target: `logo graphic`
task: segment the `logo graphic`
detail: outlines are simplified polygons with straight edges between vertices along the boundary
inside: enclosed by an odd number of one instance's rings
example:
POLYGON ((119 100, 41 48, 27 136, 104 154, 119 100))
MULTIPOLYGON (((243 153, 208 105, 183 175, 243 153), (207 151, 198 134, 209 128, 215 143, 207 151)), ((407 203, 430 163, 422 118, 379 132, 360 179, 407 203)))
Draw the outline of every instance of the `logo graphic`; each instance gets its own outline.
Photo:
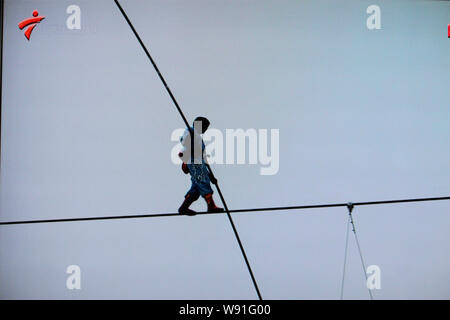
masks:
POLYGON ((29 26, 24 33, 25 37, 29 40, 32 32, 36 25, 46 18, 43 16, 38 16, 39 14, 37 10, 36 10, 32 12, 33 18, 29 18, 24 20, 18 24, 19 29, 21 30, 27 26, 29 26))

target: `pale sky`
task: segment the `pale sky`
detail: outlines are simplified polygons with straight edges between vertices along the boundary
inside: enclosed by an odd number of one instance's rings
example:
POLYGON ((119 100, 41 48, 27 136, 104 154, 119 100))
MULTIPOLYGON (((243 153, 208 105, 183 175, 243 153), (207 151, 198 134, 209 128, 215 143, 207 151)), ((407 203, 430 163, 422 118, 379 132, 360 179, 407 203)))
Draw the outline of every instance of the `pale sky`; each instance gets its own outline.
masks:
MULTIPOLYGON (((260 175, 260 165, 216 165, 212 166, 230 209, 445 196, 450 195, 450 72, 450 41, 447 37, 447 26, 450 21, 450 2, 402 0, 397 1, 323 0, 270 1, 166 0, 152 1, 124 0, 120 1, 163 74, 189 121, 200 115, 208 117, 215 129, 280 129, 280 163, 277 175, 260 175), (381 7, 381 30, 366 29, 366 8, 373 3, 381 7)), ((173 130, 183 127, 183 122, 140 45, 112 0, 84 1, 35 1, 5 0, 1 152, 0 221, 176 212, 191 182, 171 160, 173 130), (29 42, 16 25, 36 9, 47 18, 36 27, 29 42), (66 8, 73 3, 81 7, 81 30, 66 29, 66 8)), ((251 280, 226 215, 169 217, 146 219, 0 226, 0 299, 257 299, 251 280), (73 264, 81 267, 82 290, 66 289, 66 267, 73 264)), ((347 215, 346 208, 232 214, 264 299, 340 299, 347 215)), ((353 213, 366 265, 378 265, 381 270, 381 289, 372 291, 375 299, 450 299, 450 201, 357 207, 353 213)), ((350 238, 344 299, 368 299, 368 294, 353 235, 350 238)), ((201 198, 192 208, 204 210, 205 203, 201 198)))

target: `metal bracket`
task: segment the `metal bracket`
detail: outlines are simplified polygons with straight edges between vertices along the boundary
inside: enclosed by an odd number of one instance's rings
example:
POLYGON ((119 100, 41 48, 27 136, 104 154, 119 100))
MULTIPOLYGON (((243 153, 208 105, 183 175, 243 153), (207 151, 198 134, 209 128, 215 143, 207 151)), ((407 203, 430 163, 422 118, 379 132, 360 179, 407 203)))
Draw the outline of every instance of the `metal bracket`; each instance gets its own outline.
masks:
POLYGON ((353 203, 352 202, 348 202, 347 205, 348 211, 349 209, 349 214, 351 214, 354 207, 353 203))
POLYGON ((347 208, 349 212, 349 216, 352 227, 352 230, 355 234, 356 232, 353 219, 352 213, 354 206, 352 202, 348 202, 350 203, 347 203, 347 208))

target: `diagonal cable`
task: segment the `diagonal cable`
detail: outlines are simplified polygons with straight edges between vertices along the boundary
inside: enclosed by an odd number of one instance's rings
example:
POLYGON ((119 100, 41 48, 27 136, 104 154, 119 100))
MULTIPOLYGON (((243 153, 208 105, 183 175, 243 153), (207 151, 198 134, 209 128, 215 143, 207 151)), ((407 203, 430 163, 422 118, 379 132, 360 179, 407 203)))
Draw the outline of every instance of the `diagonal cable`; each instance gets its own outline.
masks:
MULTIPOLYGON (((129 18, 124 10, 121 6, 118 0, 114 0, 117 6, 121 12, 146 54, 152 64, 158 75, 160 79, 164 85, 166 90, 169 94, 185 124, 187 128, 191 128, 177 101, 172 93, 160 71, 140 37, 129 18)), ((220 188, 216 182, 216 187, 222 202, 224 206, 229 220, 243 256, 252 280, 254 286, 259 299, 262 300, 262 299, 256 280, 254 276, 246 254, 238 233, 229 211, 227 205, 220 188)), ((208 164, 208 168, 212 176, 214 179, 214 175, 211 169, 208 164)))

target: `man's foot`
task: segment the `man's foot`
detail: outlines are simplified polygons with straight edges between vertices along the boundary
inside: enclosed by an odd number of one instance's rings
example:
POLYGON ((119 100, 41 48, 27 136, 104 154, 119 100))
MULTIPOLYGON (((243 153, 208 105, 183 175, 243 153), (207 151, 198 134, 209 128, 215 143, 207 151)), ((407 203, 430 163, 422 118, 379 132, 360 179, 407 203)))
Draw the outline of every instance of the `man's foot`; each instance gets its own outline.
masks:
POLYGON ((208 210, 207 208, 208 213, 215 213, 224 212, 224 209, 216 206, 212 197, 212 193, 205 195, 205 201, 206 199, 208 210))
POLYGON ((183 210, 179 209, 178 212, 183 215, 187 215, 192 216, 197 214, 197 212, 188 208, 183 210))
POLYGON ((178 211, 180 214, 189 215, 195 215, 197 212, 193 210, 189 209, 189 207, 193 202, 197 200, 199 196, 197 196, 189 194, 187 194, 184 201, 178 210, 178 211))
POLYGON ((208 208, 208 213, 217 213, 224 212, 224 209, 219 207, 215 207, 213 208, 208 208))

